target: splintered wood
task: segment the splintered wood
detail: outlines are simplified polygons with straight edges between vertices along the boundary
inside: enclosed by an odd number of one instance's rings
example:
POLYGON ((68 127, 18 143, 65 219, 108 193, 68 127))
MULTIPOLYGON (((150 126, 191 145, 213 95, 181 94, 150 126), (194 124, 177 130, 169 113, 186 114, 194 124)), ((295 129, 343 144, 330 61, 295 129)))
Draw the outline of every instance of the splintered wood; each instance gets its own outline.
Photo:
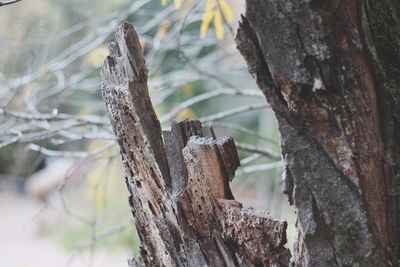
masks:
POLYGON ((107 58, 102 71, 102 91, 110 121, 118 142, 125 170, 127 187, 130 193, 129 201, 137 230, 141 240, 141 257, 130 262, 132 266, 288 266, 291 254, 285 247, 287 222, 275 220, 269 217, 266 212, 243 208, 239 202, 235 201, 229 186, 239 165, 239 161, 234 141, 230 137, 204 138, 200 121, 185 121, 172 123, 171 131, 162 131, 149 97, 147 85, 147 70, 137 34, 132 26, 125 22, 119 28, 115 36, 115 42, 110 45, 110 54, 107 58))

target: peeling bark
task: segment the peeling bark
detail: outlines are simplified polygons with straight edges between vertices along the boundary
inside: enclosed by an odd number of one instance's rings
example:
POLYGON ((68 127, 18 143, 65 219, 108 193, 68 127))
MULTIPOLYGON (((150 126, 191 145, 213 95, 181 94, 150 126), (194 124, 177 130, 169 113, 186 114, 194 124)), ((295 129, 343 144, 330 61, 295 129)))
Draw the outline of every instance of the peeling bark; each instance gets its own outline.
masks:
POLYGON ((289 266, 290 252, 285 247, 287 222, 273 219, 264 212, 243 208, 240 203, 234 200, 229 185, 239 164, 239 160, 233 139, 226 137, 207 138, 202 136, 202 129, 199 121, 185 121, 172 124, 171 131, 162 131, 149 97, 147 86, 147 70, 137 34, 129 23, 122 23, 115 36, 115 43, 110 44, 110 54, 107 58, 102 71, 102 91, 110 121, 119 145, 126 177, 126 182, 129 193, 129 202, 141 243, 141 259, 129 260, 129 266, 289 266))
POLYGON ((248 63, 249 69, 275 112, 281 132, 283 156, 287 163, 285 191, 294 202, 298 217, 298 239, 295 247, 294 264, 300 266, 396 266, 399 258, 398 246, 399 238, 398 197, 390 194, 399 176, 399 134, 398 97, 399 65, 388 58, 392 55, 397 58, 399 54, 399 37, 394 34, 399 32, 399 5, 395 1, 317 0, 307 1, 249 0, 237 37, 238 48, 248 63), (379 30, 392 41, 391 46, 386 42, 378 39, 379 30))

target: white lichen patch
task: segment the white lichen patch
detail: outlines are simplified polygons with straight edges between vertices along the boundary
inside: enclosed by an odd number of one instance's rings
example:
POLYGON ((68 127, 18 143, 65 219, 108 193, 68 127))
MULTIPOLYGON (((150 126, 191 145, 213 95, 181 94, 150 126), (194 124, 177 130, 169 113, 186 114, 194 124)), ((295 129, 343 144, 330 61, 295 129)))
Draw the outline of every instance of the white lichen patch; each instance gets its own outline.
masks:
POLYGON ((313 86, 312 91, 315 92, 318 90, 319 90, 323 89, 323 85, 322 80, 318 78, 314 78, 314 82, 313 86))

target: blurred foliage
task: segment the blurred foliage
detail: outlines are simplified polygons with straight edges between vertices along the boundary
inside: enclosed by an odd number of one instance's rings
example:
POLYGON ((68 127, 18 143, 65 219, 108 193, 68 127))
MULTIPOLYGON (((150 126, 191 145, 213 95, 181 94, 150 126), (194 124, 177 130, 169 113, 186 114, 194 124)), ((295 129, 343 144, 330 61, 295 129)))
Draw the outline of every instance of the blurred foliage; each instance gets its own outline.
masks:
POLYGON ((200 34, 201 37, 204 38, 212 20, 214 21, 214 26, 216 37, 221 40, 224 36, 224 29, 223 22, 224 18, 229 24, 233 21, 233 14, 232 10, 227 3, 223 0, 207 0, 206 7, 203 20, 201 25, 200 34))

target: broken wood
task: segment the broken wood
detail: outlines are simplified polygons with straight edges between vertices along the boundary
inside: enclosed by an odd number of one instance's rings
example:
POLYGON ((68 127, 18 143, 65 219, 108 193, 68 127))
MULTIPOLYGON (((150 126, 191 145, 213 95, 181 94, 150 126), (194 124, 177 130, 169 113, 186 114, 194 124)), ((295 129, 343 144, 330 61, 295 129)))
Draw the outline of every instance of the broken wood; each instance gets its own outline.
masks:
POLYGON ((125 21, 117 30, 114 43, 110 44, 110 54, 107 58, 102 71, 102 91, 110 121, 119 144, 129 192, 129 202, 141 243, 141 258, 129 262, 133 266, 288 266, 291 254, 285 247, 287 222, 273 219, 265 212, 244 208, 234 198, 230 190, 229 185, 239 164, 239 160, 233 139, 226 137, 207 138, 202 136, 202 129, 199 121, 186 121, 173 123, 170 131, 162 131, 149 97, 147 86, 147 70, 137 34, 131 25, 125 21))

